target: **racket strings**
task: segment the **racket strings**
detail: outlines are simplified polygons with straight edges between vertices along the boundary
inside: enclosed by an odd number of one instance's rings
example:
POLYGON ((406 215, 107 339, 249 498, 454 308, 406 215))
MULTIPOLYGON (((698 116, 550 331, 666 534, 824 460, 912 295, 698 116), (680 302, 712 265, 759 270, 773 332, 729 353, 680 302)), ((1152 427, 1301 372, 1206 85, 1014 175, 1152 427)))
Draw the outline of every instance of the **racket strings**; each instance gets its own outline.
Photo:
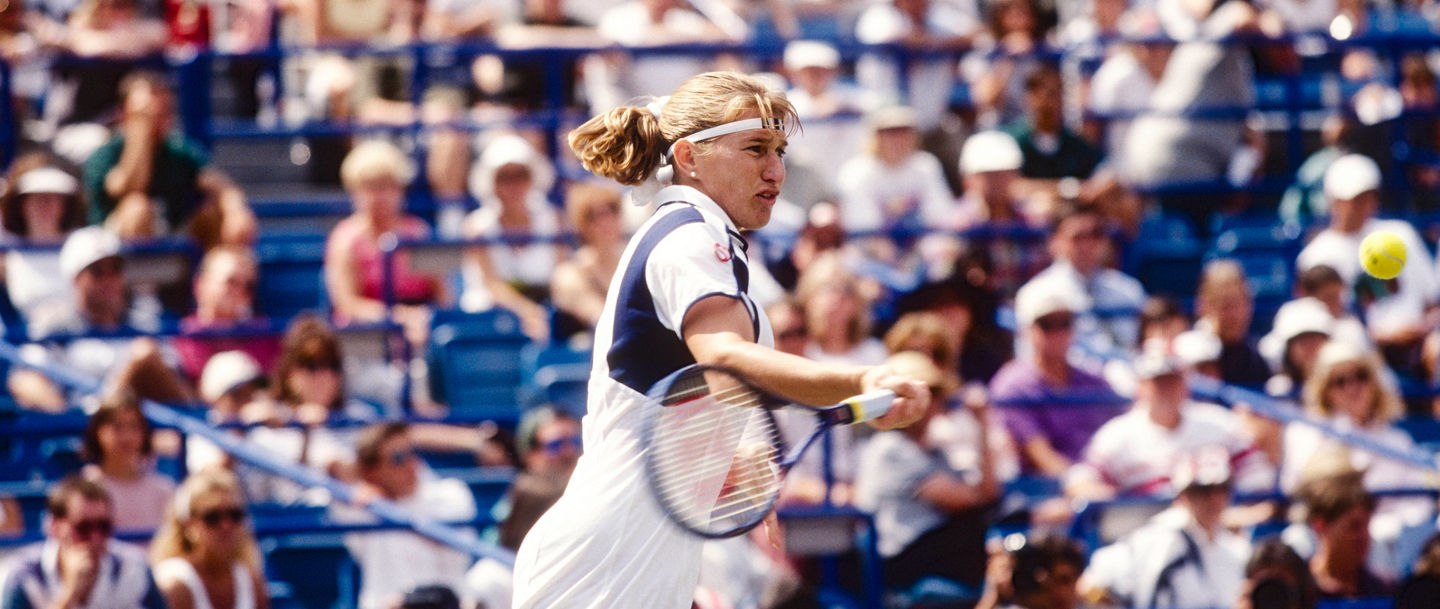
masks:
MULTIPOLYGON (((657 490, 677 514, 690 524, 705 530, 719 531, 759 520, 770 508, 770 497, 778 490, 779 478, 773 466, 778 453, 772 441, 775 433, 773 419, 750 408, 764 399, 741 385, 708 395, 709 399, 669 407, 662 413, 656 436, 657 490)), ((676 392, 672 396, 695 396, 707 393, 707 386, 676 392)))

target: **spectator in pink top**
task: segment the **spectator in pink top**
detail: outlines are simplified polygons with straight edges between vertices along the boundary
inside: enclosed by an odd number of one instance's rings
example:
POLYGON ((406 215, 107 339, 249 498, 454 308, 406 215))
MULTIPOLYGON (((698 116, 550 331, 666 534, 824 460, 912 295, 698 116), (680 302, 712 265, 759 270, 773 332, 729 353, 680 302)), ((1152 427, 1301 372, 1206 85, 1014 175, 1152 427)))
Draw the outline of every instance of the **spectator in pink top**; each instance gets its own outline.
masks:
MULTIPOLYGON (((234 246, 218 246, 209 251, 202 260, 193 285, 196 312, 180 321, 182 330, 188 333, 215 330, 262 331, 268 327, 266 320, 253 314, 254 294, 258 273, 258 263, 252 250, 234 246)), ((174 342, 182 369, 190 378, 198 382, 206 364, 213 355, 226 351, 237 350, 248 354, 266 371, 270 371, 280 352, 279 337, 270 333, 250 336, 202 337, 180 336, 174 342)))
MULTIPOLYGON (((328 239, 324 265, 326 287, 338 323, 379 321, 387 318, 384 283, 383 255, 379 243, 386 234, 401 238, 425 238, 431 231, 421 219, 403 212, 405 189, 415 175, 413 164, 397 147, 384 141, 369 141, 356 146, 341 165, 341 181, 353 201, 354 212, 335 226, 328 239)), ((395 320, 406 325, 409 331, 424 326, 429 317, 425 305, 449 300, 441 278, 410 271, 408 258, 403 251, 394 256, 392 273, 395 320)))

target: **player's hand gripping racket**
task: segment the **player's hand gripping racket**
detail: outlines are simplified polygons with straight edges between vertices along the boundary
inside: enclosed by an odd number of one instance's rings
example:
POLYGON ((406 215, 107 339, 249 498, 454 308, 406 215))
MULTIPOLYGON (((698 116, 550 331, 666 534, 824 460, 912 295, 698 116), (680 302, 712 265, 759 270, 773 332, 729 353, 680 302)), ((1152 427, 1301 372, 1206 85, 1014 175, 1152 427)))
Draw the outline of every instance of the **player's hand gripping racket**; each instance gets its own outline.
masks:
POLYGON ((895 400, 895 392, 884 390, 870 392, 829 407, 816 407, 793 403, 764 392, 731 371, 697 364, 682 369, 661 380, 650 390, 650 398, 658 404, 650 407, 644 432, 646 470, 650 485, 663 510, 675 523, 697 535, 712 538, 737 536, 757 526, 771 510, 787 472, 816 439, 836 425, 856 423, 884 415, 895 400), (808 436, 787 451, 772 412, 783 408, 812 415, 816 424, 808 436))

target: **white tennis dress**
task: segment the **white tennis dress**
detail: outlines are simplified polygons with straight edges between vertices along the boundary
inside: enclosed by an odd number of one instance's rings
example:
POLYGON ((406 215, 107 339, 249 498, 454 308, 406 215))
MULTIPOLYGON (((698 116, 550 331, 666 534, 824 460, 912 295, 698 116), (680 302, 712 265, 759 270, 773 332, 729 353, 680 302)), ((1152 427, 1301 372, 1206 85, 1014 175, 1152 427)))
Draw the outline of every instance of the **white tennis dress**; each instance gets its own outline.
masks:
POLYGON ((583 420, 584 451, 562 497, 536 524, 519 548, 515 568, 514 609, 683 609, 690 608, 700 569, 702 540, 673 525, 661 511, 646 482, 641 442, 645 392, 665 375, 694 362, 680 335, 680 324, 689 308, 703 298, 720 293, 738 298, 749 308, 756 335, 766 346, 773 346, 773 334, 764 313, 747 296, 748 268, 743 242, 726 214, 707 196, 691 187, 673 186, 660 190, 655 201, 666 201, 631 239, 608 291, 607 304, 597 325, 587 413, 583 420))

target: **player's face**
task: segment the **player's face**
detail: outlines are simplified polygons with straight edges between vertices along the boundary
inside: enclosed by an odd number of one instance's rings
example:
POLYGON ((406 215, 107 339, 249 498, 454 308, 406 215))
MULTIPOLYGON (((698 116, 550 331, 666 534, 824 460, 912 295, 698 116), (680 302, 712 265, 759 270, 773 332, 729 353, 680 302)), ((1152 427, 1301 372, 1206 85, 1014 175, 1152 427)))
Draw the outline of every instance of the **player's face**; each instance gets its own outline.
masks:
POLYGON ((786 174, 783 158, 786 146, 786 138, 782 131, 768 129, 753 129, 723 136, 714 140, 708 153, 694 156, 697 187, 713 199, 729 216, 736 226, 742 229, 759 229, 768 223, 786 174))

